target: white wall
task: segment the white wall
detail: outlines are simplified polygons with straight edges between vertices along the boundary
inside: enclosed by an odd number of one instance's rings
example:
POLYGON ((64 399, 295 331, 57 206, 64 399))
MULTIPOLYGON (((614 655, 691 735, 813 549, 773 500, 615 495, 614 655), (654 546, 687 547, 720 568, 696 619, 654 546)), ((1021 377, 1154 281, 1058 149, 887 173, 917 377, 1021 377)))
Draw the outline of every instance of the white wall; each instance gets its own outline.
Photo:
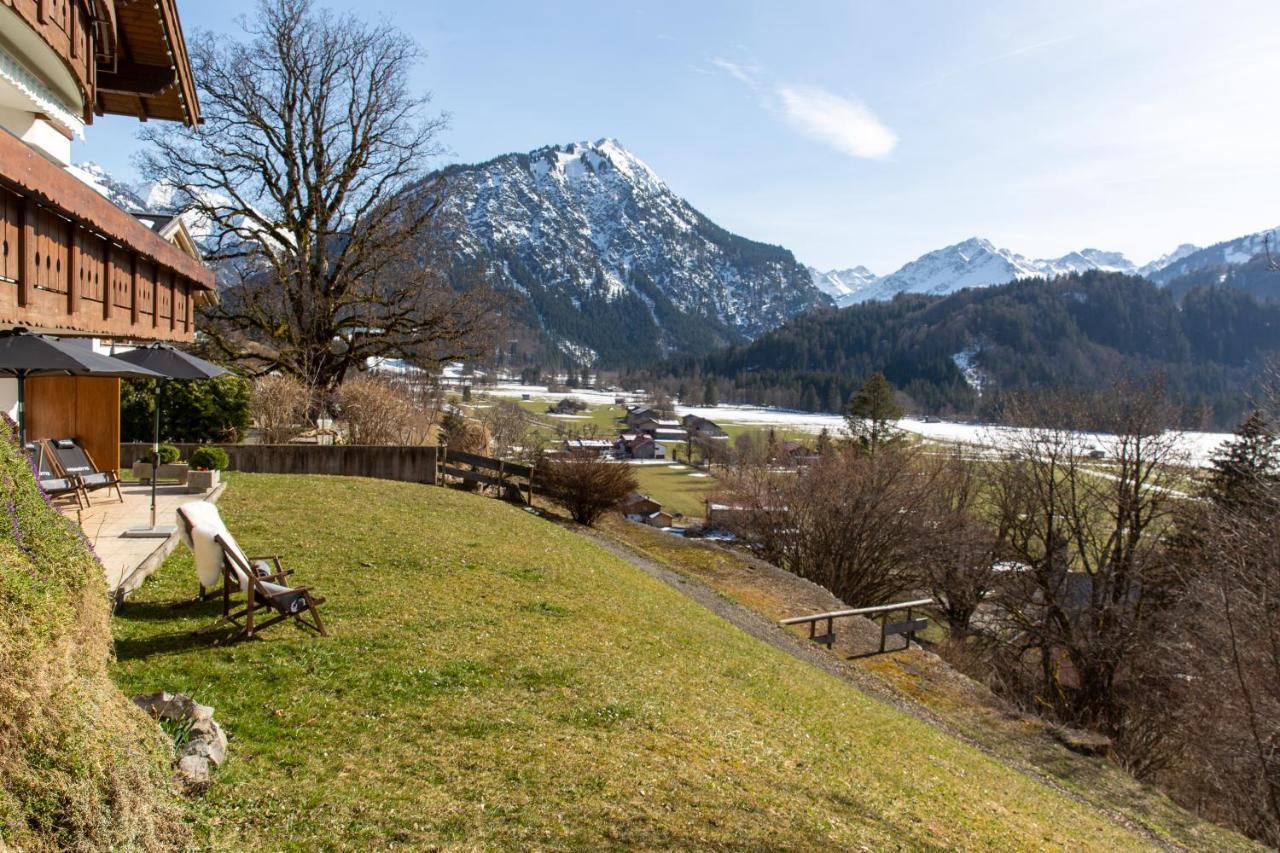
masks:
POLYGON ((4 412, 11 418, 16 419, 17 389, 17 383, 16 379, 6 378, 0 378, 0 411, 4 412))

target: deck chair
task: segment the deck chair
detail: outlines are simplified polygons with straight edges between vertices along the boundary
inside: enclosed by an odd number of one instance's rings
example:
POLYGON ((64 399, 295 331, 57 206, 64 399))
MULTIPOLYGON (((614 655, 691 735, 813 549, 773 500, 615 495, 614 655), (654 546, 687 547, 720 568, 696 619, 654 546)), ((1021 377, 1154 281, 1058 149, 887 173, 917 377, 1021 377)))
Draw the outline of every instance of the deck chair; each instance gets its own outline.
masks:
POLYGON ((102 489, 115 489, 119 501, 123 503, 123 496, 120 489, 120 482, 115 470, 100 470, 85 449, 73 438, 51 439, 46 442, 62 475, 77 480, 84 492, 87 503, 89 499, 89 493, 102 489))
MULTIPOLYGON (((220 551, 221 565, 223 610, 221 618, 202 632, 228 622, 240 628, 238 635, 247 638, 275 624, 288 619, 323 636, 327 634, 318 608, 326 599, 314 595, 309 587, 292 587, 284 583, 292 572, 284 569, 278 556, 247 557, 234 538, 216 516, 216 507, 206 504, 213 510, 196 510, 191 503, 181 508, 180 515, 188 525, 199 564, 199 550, 213 545, 220 551), (268 617, 263 621, 258 621, 260 613, 268 617), (237 595, 244 595, 244 600, 237 600, 237 595)), ((209 578, 201 577, 202 592, 209 578)))
POLYGON ((74 498, 79 509, 84 509, 83 488, 74 478, 62 476, 56 467, 44 441, 27 442, 25 446, 34 464, 40 486, 51 499, 59 499, 74 498))

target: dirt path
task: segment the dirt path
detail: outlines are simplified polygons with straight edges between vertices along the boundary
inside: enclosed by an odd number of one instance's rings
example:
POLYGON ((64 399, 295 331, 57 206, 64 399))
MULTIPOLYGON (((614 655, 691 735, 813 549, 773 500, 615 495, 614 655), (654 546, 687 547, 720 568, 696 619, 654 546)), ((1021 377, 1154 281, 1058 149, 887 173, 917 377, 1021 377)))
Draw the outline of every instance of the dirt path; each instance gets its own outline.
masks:
MULTIPOLYGON (((931 710, 892 691, 884 681, 788 631, 769 618, 729 598, 697 579, 689 577, 660 564, 637 549, 600 532, 579 527, 567 527, 654 578, 664 583, 751 636, 797 659, 852 685, 867 695, 939 729, 1012 769, 1104 815, 1110 820, 1144 837, 1155 846, 1167 850, 1186 850, 1158 837, 1140 822, 1105 807, 1065 787, 1056 779, 1033 766, 1001 754, 961 732, 931 710)), ((833 601, 839 602, 827 591, 814 586, 833 601)), ((863 630, 860 645, 867 641, 863 630)), ((783 571, 768 565, 773 572, 783 571)), ((763 567, 751 566, 758 572, 763 567)))

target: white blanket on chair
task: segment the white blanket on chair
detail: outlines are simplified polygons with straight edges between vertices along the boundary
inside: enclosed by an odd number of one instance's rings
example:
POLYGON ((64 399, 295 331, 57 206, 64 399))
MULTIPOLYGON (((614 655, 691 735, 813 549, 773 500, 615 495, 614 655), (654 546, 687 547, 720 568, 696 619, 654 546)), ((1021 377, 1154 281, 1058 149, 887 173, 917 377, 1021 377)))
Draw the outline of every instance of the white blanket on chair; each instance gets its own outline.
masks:
POLYGON ((192 530, 193 543, 192 548, 197 576, 201 585, 207 588, 218 588, 222 582, 222 569, 224 558, 222 546, 215 540, 216 535, 225 534, 225 528, 219 528, 209 525, 199 525, 192 530))
POLYGON ((184 543, 190 548, 194 548, 184 516, 195 526, 208 526, 217 529, 226 529, 216 505, 205 501, 191 501, 179 507, 180 512, 176 519, 177 528, 184 543))

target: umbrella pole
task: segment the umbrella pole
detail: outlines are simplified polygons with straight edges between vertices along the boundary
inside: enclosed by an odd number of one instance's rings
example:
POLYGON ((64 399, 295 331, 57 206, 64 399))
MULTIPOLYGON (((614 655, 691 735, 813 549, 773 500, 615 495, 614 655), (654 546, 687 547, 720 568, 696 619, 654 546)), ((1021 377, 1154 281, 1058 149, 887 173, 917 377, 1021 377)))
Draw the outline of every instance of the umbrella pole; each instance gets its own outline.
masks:
POLYGON ((121 535, 125 538, 167 538, 175 533, 175 529, 172 525, 157 526, 157 484, 160 460, 160 407, 162 396, 162 383, 166 380, 157 380, 154 395, 155 409, 153 421, 153 451, 151 457, 152 468, 151 477, 150 527, 142 528, 130 528, 121 535))
POLYGON ((160 459, 159 455, 160 437, 160 409, 163 380, 157 380, 155 386, 153 446, 151 481, 150 525, 151 529, 156 529, 157 501, 157 484, 160 459))
POLYGON ((20 374, 16 378, 17 384, 17 406, 16 408, 19 431, 19 446, 25 449, 26 443, 26 423, 24 389, 24 377, 20 374))

